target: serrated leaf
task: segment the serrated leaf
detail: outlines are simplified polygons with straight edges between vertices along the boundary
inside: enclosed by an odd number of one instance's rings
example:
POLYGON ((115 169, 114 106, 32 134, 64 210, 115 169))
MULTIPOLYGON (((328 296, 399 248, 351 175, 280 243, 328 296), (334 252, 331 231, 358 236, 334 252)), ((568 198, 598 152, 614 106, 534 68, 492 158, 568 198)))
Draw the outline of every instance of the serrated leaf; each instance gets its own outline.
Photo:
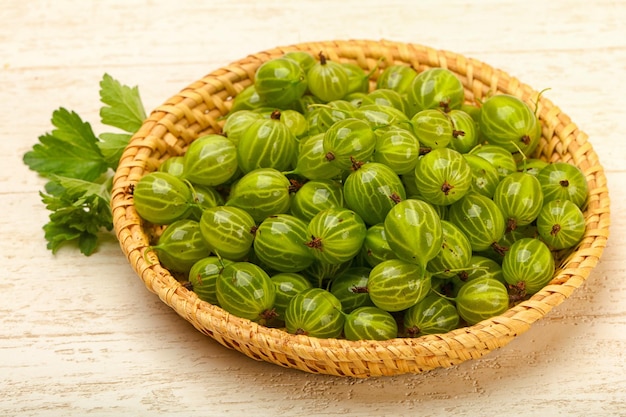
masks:
POLYGON ((49 221, 44 227, 45 237, 48 242, 48 247, 54 254, 62 244, 73 242, 77 244, 82 253, 87 255, 93 253, 97 245, 97 235, 103 230, 112 230, 112 216, 109 205, 110 195, 110 177, 103 183, 97 183, 71 178, 52 176, 52 180, 46 186, 46 190, 51 190, 54 194, 41 193, 42 201, 50 212, 49 221))
POLYGON ((132 136, 131 134, 121 133, 102 133, 100 136, 100 141, 98 145, 103 156, 111 169, 116 170, 123 152, 132 136))
POLYGON ((52 123, 56 128, 52 132, 39 137, 39 143, 33 146, 32 150, 26 153, 23 158, 24 163, 31 169, 45 176, 52 174, 91 181, 95 180, 109 168, 96 143, 97 139, 89 123, 83 121, 77 113, 61 108, 53 113, 52 123))
POLYGON ((107 104, 100 109, 100 115, 102 123, 111 126, 116 127, 130 133, 134 133, 140 128, 143 121, 146 117, 145 111, 137 87, 130 87, 123 85, 106 73, 100 83, 100 95, 102 103, 107 104))

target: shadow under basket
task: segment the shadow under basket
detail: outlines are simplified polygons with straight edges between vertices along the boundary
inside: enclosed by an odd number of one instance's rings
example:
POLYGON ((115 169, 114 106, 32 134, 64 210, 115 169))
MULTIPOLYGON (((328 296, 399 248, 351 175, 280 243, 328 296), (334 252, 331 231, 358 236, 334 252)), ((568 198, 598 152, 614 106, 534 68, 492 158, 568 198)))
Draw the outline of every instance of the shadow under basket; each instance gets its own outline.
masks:
POLYGON ((111 204, 116 235, 130 264, 149 290, 200 331, 226 347, 237 350, 251 358, 311 373, 356 377, 387 376, 421 372, 455 365, 484 355, 507 344, 571 295, 586 279, 597 264, 606 245, 610 222, 610 203, 605 174, 596 154, 586 135, 555 105, 536 91, 504 72, 473 59, 420 45, 387 41, 340 40, 297 44, 255 53, 217 70, 192 83, 153 111, 130 141, 121 158, 114 180, 111 204), (500 315, 468 327, 459 328, 448 333, 411 338, 398 338, 385 341, 351 341, 340 339, 322 339, 292 334, 233 316, 222 309, 201 300, 162 266, 153 252, 148 252, 151 232, 134 210, 132 186, 146 174, 155 170, 169 157, 182 155, 193 140, 205 134, 219 133, 235 96, 252 83, 257 68, 264 62, 296 49, 316 55, 321 51, 331 60, 355 63, 372 75, 371 84, 385 67, 394 64, 407 64, 420 71, 433 67, 443 67, 455 73, 465 87, 466 102, 480 101, 490 94, 504 93, 516 96, 528 103, 538 103, 537 114, 542 124, 542 141, 533 156, 550 162, 563 161, 577 166, 585 175, 589 188, 588 202, 584 209, 586 230, 581 242, 557 261, 557 268, 553 280, 539 292, 500 315))

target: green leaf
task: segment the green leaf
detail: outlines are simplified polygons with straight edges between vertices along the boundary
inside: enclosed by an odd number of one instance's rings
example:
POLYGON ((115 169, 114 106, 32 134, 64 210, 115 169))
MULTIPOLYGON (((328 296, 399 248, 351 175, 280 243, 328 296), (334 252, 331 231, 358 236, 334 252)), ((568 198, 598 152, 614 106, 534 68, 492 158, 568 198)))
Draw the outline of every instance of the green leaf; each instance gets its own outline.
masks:
POLYGON ((69 111, 63 108, 53 111, 52 124, 57 128, 50 132, 39 137, 39 143, 33 146, 32 150, 26 153, 23 158, 24 163, 31 169, 45 176, 52 174, 91 181, 95 180, 107 170, 108 166, 101 153, 96 143, 98 141, 89 123, 83 121, 78 114, 69 111))
POLYGON ((110 168, 116 170, 123 152, 132 136, 131 134, 121 133, 102 133, 100 136, 100 141, 98 145, 103 156, 110 168))
POLYGON ((100 110, 100 115, 102 123, 110 126, 116 127, 130 133, 134 133, 140 128, 143 121, 146 117, 145 111, 137 87, 130 87, 123 85, 108 74, 104 74, 102 81, 100 83, 100 96, 101 100, 105 105, 100 110))
POLYGON ((105 182, 93 182, 72 178, 52 176, 52 180, 46 185, 47 193, 40 193, 43 203, 50 212, 49 221, 44 227, 45 237, 48 242, 47 247, 54 253, 64 244, 72 242, 76 243, 83 254, 88 255, 96 251, 98 235, 103 230, 112 230, 112 216, 109 204, 110 196, 111 177, 106 177, 105 182))

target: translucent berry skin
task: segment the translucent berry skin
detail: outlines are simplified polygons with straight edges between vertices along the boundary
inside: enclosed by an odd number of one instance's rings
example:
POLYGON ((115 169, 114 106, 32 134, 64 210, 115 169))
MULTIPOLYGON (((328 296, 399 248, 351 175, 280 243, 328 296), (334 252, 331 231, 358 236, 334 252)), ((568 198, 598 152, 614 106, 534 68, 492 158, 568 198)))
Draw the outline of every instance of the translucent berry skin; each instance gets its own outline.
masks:
POLYGON ((238 317, 258 322, 264 319, 273 307, 275 300, 275 287, 269 276, 263 269, 256 265, 248 262, 234 262, 225 266, 222 272, 217 278, 216 293, 219 304, 226 311, 238 317))
POLYGON ((234 143, 227 138, 223 136, 215 134, 210 134, 199 138, 192 142, 183 157, 184 170, 183 177, 196 185, 214 186, 222 184, 226 182, 236 174, 238 168, 237 155, 237 149, 234 143))
POLYGON ((286 214, 276 214, 268 217, 260 223, 255 233, 254 242, 254 250, 256 255, 263 264, 274 270, 281 272, 298 272, 310 266, 315 259, 306 244, 308 239, 306 222, 294 216, 286 214))
POLYGON ((290 199, 289 191, 290 183, 288 179, 278 170, 271 168, 260 168, 243 175, 231 189, 229 197, 226 202, 227 206, 237 207, 247 211, 256 222, 260 222, 270 215, 282 213, 286 213, 289 209, 290 199))
POLYGON ((329 60, 325 58, 321 54, 321 59, 314 65, 310 68, 306 75, 307 83, 309 91, 315 96, 325 102, 341 99, 347 95, 349 91, 348 79, 348 71, 341 63, 329 60))
POLYGON ((410 114, 414 114, 425 109, 440 109, 447 111, 460 108, 465 98, 465 94, 463 86, 461 82, 454 73, 449 70, 442 68, 430 68, 420 73, 414 78, 410 87, 407 93, 407 101, 410 114))
POLYGON ((353 211, 345 208, 329 208, 321 211, 312 218, 308 225, 307 231, 310 238, 309 242, 307 243, 316 259, 322 262, 332 265, 340 264, 350 260, 359 253, 366 233, 366 226, 360 216, 353 211))
POLYGON ((198 222, 190 219, 182 219, 169 224, 165 229, 159 239, 157 244, 151 248, 157 254, 162 265, 169 270, 187 274, 195 262, 210 255, 210 251, 202 238, 198 222))
POLYGON ((297 273, 278 273, 271 276, 271 279, 274 284, 276 296, 275 297, 274 308, 279 320, 284 321, 284 315, 287 307, 292 298, 299 293, 305 290, 312 288, 312 285, 308 279, 301 274, 297 273))
POLYGON ((398 328, 397 323, 393 316, 388 312, 373 306, 365 306, 357 309, 348 314, 345 320, 344 329, 344 334, 347 340, 389 340, 397 337, 398 333, 398 328))
POLYGON ((382 223, 390 210, 398 202, 406 199, 406 193, 403 185, 398 175, 390 168, 387 165, 375 162, 369 162, 352 171, 348 176, 344 182, 344 196, 347 207, 355 211, 363 220, 368 225, 372 225, 382 223))
POLYGON ((393 312, 401 311, 407 309, 421 300, 428 294, 431 289, 431 274, 427 273, 422 273, 420 266, 415 264, 398 259, 392 259, 380 263, 372 268, 367 285, 368 292, 371 299, 375 306, 386 311, 393 312))
POLYGON ((374 151, 376 143, 376 137, 370 125, 365 121, 354 118, 348 118, 337 122, 330 127, 324 134, 323 141, 323 148, 327 158, 331 164, 342 170, 350 170, 355 162, 364 162, 369 160, 374 151))
POLYGON ((555 263, 554 258, 550 250, 545 243, 538 239, 532 238, 522 238, 513 243, 505 254, 502 263, 502 269, 503 275, 507 283, 515 287, 524 294, 533 295, 549 283, 553 276, 555 269, 555 263))
POLYGON ((480 252, 485 251, 496 244, 503 237, 505 230, 505 220, 501 210, 492 200, 485 196, 473 193, 468 193, 460 200, 449 207, 448 214, 448 219, 463 231, 468 238, 474 252, 480 252))
POLYGON ((534 176, 530 174, 522 172, 515 172, 508 175, 500 181, 493 195, 493 200, 503 213, 507 226, 507 230, 512 230, 520 226, 526 226, 535 220, 542 208, 544 199, 543 194, 539 180, 534 176))
POLYGON ((216 292, 217 278, 221 273, 224 267, 233 262, 227 259, 221 259, 216 256, 208 256, 195 262, 191 268, 188 275, 188 279, 194 293, 196 293, 201 300, 217 305, 218 303, 216 292))
POLYGON ((199 222, 201 234, 207 246, 214 254, 227 259, 235 261, 240 261, 246 258, 251 249, 254 238, 255 220, 244 210, 236 207, 224 206, 219 206, 205 209, 199 222))
POLYGON ((168 224, 181 219, 187 218, 193 209, 193 194, 189 185, 179 178, 166 172, 155 171, 144 176, 136 184, 133 191, 133 196, 135 208, 142 219, 155 224, 168 224))
POLYGON ((240 137, 236 155, 238 166, 244 174, 260 168, 272 168, 280 171, 284 171, 288 170, 296 159, 296 154, 298 145, 298 141, 286 124, 280 121, 280 112, 274 112, 278 115, 268 119, 261 119, 253 121, 248 127, 245 133, 240 137))
POLYGON ((312 288, 300 292, 293 297, 289 303, 286 309, 284 318, 287 332, 292 334, 303 335, 320 338, 336 338, 340 336, 343 330, 345 320, 340 301, 331 293, 325 289, 317 288, 312 288))
POLYGON ((443 238, 441 219, 433 207, 425 201, 413 199, 407 199, 395 205, 389 212, 384 221, 384 227, 388 243, 399 259, 418 265, 425 272, 427 263, 440 252, 443 238))
POLYGON ((581 240, 584 235, 586 225, 584 215, 580 208, 570 200, 552 200, 544 205, 537 218, 537 229, 540 236, 548 245, 554 249, 559 250, 571 248, 577 245, 581 240))
POLYGON ((416 304, 405 311, 403 318, 404 331, 408 337, 417 337, 430 334, 446 333, 458 327, 460 319, 455 305, 450 301, 434 293, 430 293, 426 297, 416 304))
POLYGON ((340 301, 344 313, 349 313, 358 308, 361 307, 374 305, 367 291, 367 285, 371 268, 365 267, 351 267, 340 273, 331 281, 330 290, 340 301))
POLYGON ((307 78, 304 71, 298 62, 288 58, 280 57, 265 62, 257 69, 254 84, 256 90, 261 100, 265 102, 269 107, 288 108, 290 104, 302 97, 307 88, 307 78))
POLYGON ((471 187, 472 182, 471 167, 461 153, 450 148, 438 148, 431 151, 418 160, 416 165, 415 174, 416 185, 422 198, 428 202, 435 205, 449 205, 459 200, 468 192, 471 187))
POLYGON ((574 165, 563 162, 555 162, 547 165, 538 172, 537 177, 541 185, 544 196, 544 202, 555 200, 570 200, 580 208, 584 207, 587 201, 588 195, 588 185, 585 177, 581 170, 574 165))
POLYGON ((479 125, 480 131, 489 143, 502 147, 513 153, 521 151, 525 155, 531 155, 537 146, 541 137, 541 132, 538 128, 539 120, 527 104, 515 96, 504 94, 498 94, 490 97, 482 104, 479 125))

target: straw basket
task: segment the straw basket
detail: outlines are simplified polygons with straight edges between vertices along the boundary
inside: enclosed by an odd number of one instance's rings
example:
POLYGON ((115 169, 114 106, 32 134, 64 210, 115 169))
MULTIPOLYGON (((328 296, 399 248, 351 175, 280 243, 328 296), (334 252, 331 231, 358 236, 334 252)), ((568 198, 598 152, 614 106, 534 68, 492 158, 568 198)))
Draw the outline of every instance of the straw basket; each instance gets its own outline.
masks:
POLYGON ((419 45, 386 41, 348 40, 296 44, 256 53, 217 70, 192 83, 154 110, 131 140, 120 161, 113 184, 112 207, 115 230, 121 246, 131 265, 148 289, 200 331, 225 346, 239 351, 251 358, 311 373, 356 377, 385 376, 422 372, 441 367, 447 367, 480 357, 507 344, 571 295, 585 280, 598 262, 608 239, 610 206, 606 179, 597 155, 585 134, 556 106, 530 87, 504 72, 478 61, 453 53, 419 45), (132 187, 142 176, 154 170, 169 157, 183 154, 190 143, 201 135, 220 132, 224 115, 228 113, 234 97, 253 82, 255 71, 264 62, 293 50, 303 50, 315 55, 322 51, 331 60, 356 63, 368 72, 377 68, 372 75, 372 83, 385 66, 393 64, 409 64, 419 71, 432 67, 444 67, 455 73, 464 85, 467 101, 472 102, 496 92, 514 95, 529 103, 538 102, 538 114, 543 126, 542 139, 535 156, 551 162, 564 161, 578 166, 587 178, 590 194, 585 211, 586 231, 582 242, 559 261, 554 279, 541 291, 502 314, 469 327, 460 328, 445 334, 423 336, 418 338, 399 338, 380 342, 314 338, 265 327, 229 314, 221 308, 202 301, 160 265, 154 252, 146 253, 152 231, 138 216, 133 205, 132 187))

